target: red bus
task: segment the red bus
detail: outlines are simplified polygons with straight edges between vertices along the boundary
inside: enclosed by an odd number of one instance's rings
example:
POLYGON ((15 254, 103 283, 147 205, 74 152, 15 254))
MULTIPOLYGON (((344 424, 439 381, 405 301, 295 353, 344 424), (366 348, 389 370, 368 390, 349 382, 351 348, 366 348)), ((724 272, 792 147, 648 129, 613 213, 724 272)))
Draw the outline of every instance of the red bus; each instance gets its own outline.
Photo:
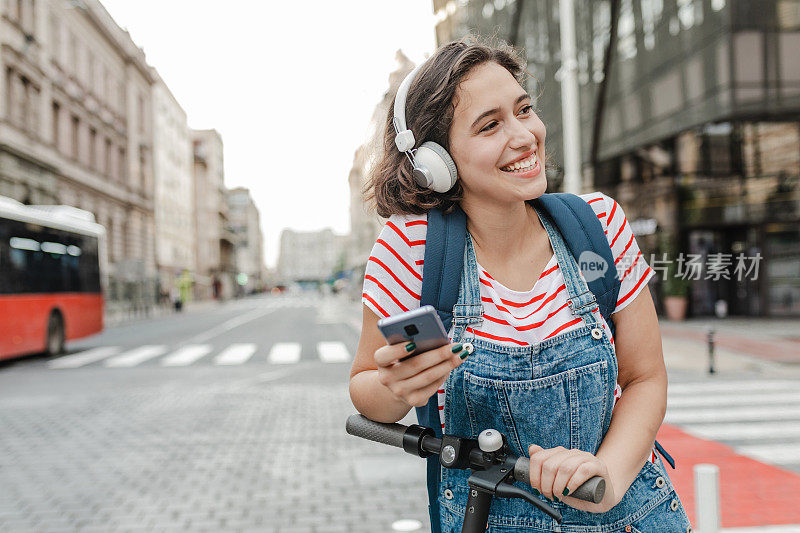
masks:
POLYGON ((103 285, 105 228, 96 223, 91 213, 69 206, 27 206, 8 198, 0 197, 0 360, 27 354, 43 352, 52 356, 63 352, 65 342, 100 332, 103 328, 103 285))

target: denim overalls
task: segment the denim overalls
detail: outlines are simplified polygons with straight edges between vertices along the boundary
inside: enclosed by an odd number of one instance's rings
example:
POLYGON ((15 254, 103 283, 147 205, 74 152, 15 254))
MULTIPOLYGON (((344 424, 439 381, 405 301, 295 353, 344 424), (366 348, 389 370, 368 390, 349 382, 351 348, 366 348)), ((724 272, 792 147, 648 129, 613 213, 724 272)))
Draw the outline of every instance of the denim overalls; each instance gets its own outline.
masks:
MULTIPOLYGON (((617 363, 613 347, 603 331, 594 297, 581 277, 576 263, 559 234, 546 215, 537 211, 546 230, 564 277, 573 314, 583 319, 584 326, 549 339, 537 345, 518 347, 500 345, 474 336, 467 328, 481 321, 483 312, 474 249, 468 233, 458 302, 454 309, 452 342, 471 342, 476 350, 458 367, 452 371, 446 383, 445 426, 447 433, 474 438, 484 429, 493 428, 506 434, 513 454, 528 456, 528 445, 535 443, 545 448, 560 446, 596 453, 610 424, 617 373, 617 363)), ((564 516, 561 525, 523 500, 495 498, 491 507, 488 532, 505 533, 520 531, 600 532, 685 533, 691 531, 690 523, 659 457, 656 463, 646 462, 619 504, 606 513, 591 513, 577 510, 559 501, 548 502, 564 516)), ((438 498, 443 533, 460 533, 467 497, 469 470, 442 469, 438 498)))

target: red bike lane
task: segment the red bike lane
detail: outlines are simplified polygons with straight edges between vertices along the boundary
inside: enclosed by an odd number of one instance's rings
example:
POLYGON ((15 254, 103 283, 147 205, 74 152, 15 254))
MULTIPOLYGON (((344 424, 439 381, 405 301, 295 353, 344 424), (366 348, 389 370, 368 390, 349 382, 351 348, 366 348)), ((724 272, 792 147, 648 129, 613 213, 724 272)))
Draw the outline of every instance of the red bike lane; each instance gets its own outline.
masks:
POLYGON ((732 448, 720 443, 695 437, 672 425, 663 424, 658 433, 658 440, 676 461, 677 470, 673 470, 667 465, 669 475, 693 524, 696 520, 693 467, 697 464, 707 463, 719 466, 720 499, 722 528, 774 525, 800 524, 800 474, 767 464, 736 453, 732 448))

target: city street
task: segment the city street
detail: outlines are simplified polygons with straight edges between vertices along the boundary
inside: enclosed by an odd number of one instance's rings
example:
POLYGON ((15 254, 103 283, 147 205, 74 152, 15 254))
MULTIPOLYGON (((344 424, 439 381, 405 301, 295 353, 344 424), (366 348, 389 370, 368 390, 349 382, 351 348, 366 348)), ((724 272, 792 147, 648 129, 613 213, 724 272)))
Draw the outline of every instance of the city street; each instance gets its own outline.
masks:
POLYGON ((422 460, 346 435, 343 423, 352 410, 347 390, 350 361, 356 347, 360 317, 357 307, 314 295, 240 300, 110 329, 89 340, 68 346, 70 354, 51 361, 35 356, 0 365, 0 480, 0 532, 113 531, 390 531, 390 523, 403 518, 425 519, 422 460))
MULTIPOLYGON (((219 304, 200 304, 180 313, 107 329, 102 334, 68 346, 68 353, 52 360, 33 356, 0 365, 0 474, 0 532, 145 531, 389 532, 397 520, 417 520, 427 528, 423 462, 401 451, 351 437, 344 432, 344 421, 352 411, 346 384, 360 325, 360 306, 339 297, 308 295, 251 298, 219 304)), ((689 340, 664 337, 664 346, 671 379, 668 416, 659 438, 678 461, 679 471, 669 471, 688 509, 692 510, 691 465, 704 453, 719 454, 721 449, 754 467, 746 471, 780 483, 773 492, 794 502, 800 498, 800 401, 797 369, 719 350, 716 376, 706 375, 704 345, 689 340)), ((722 464, 723 526, 799 523, 780 513, 770 522, 762 515, 726 515, 725 506, 743 508, 742 502, 725 498, 732 493, 722 464)), ((756 500, 743 507, 763 506, 756 500)))

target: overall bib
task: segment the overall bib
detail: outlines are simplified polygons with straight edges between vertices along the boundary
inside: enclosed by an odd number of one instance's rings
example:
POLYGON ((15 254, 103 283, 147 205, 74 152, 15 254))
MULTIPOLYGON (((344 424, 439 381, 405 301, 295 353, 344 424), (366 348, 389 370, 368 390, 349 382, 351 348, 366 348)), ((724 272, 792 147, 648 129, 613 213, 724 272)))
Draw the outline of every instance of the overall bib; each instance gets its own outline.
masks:
MULTIPOLYGON (((613 347, 602 329, 601 318, 594 297, 581 277, 576 262, 546 214, 536 210, 548 234, 564 279, 573 314, 584 321, 581 327, 535 345, 518 347, 501 345, 474 336, 467 328, 482 321, 483 313, 474 248, 468 233, 458 302, 453 313, 453 342, 471 342, 476 349, 460 366, 452 371, 447 381, 444 411, 446 433, 474 438, 484 429, 493 428, 505 433, 513 454, 527 457, 529 444, 537 444, 545 448, 560 446, 596 453, 610 424, 617 373, 617 363, 613 347)), ((609 532, 686 533, 691 531, 690 523, 659 457, 656 463, 646 462, 619 503, 607 513, 591 513, 577 510, 559 501, 547 502, 563 515, 561 525, 523 500, 495 498, 491 506, 488 531, 494 533, 529 531, 577 533, 609 532)), ((469 470, 442 469, 438 495, 442 533, 460 533, 467 498, 469 470)))

